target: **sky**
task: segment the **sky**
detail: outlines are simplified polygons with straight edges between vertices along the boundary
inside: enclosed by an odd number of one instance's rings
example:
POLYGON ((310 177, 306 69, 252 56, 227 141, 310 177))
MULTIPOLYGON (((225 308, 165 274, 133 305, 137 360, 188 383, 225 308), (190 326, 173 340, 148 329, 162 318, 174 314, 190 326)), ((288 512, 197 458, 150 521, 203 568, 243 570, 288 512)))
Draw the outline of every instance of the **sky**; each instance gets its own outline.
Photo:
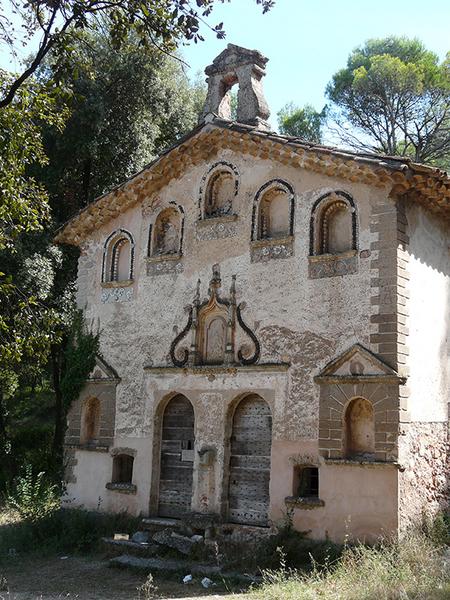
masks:
MULTIPOLYGON (((205 42, 182 47, 181 51, 188 65, 187 73, 193 80, 199 71, 203 74, 204 68, 230 43, 261 51, 269 60, 266 69, 267 74, 264 81, 265 94, 271 110, 271 124, 276 127, 276 114, 288 101, 300 106, 310 102, 318 111, 322 109, 326 101, 324 95, 325 88, 334 73, 345 65, 350 51, 370 38, 387 36, 392 34, 418 38, 442 60, 450 49, 450 0, 377 0, 372 2, 352 0, 277 0, 273 9, 264 15, 254 0, 232 0, 223 4, 218 3, 208 21, 213 25, 223 21, 227 36, 225 40, 217 40, 213 32, 204 27, 205 42)), ((3 51, 0 55, 0 66, 9 67, 7 57, 3 51)))
POLYGON ((254 0, 231 0, 230 4, 217 5, 209 19, 214 24, 223 21, 227 40, 217 40, 212 32, 205 31, 205 42, 183 48, 182 52, 189 65, 191 74, 201 71, 230 43, 261 51, 269 60, 264 81, 265 94, 271 111, 271 123, 276 125, 276 114, 288 101, 301 106, 309 102, 318 110, 322 109, 326 101, 324 95, 325 88, 334 73, 345 66, 349 53, 369 38, 384 37, 392 34, 418 38, 442 59, 450 49, 450 0, 377 0, 372 2, 352 0, 277 0, 274 8, 264 15, 254 0))

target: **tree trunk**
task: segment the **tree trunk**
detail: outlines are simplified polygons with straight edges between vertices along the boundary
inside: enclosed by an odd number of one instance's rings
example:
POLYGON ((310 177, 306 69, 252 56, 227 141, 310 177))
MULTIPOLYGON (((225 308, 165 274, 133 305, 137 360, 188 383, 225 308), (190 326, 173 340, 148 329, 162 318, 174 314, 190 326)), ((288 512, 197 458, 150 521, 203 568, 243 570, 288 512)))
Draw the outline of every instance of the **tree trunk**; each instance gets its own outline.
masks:
POLYGON ((84 161, 83 170, 82 190, 83 198, 83 204, 84 206, 89 203, 90 195, 91 171, 92 171, 92 159, 90 156, 84 161))
POLYGON ((5 483, 10 481, 13 474, 11 454, 7 447, 8 445, 8 441, 6 417, 5 415, 6 411, 3 392, 0 388, 0 484, 2 488, 5 483))
POLYGON ((61 357, 63 350, 62 344, 60 345, 52 345, 51 350, 51 358, 52 378, 55 397, 55 420, 51 459, 53 465, 57 465, 62 456, 65 426, 64 425, 64 418, 65 414, 61 389, 61 377, 62 373, 61 364, 61 357))

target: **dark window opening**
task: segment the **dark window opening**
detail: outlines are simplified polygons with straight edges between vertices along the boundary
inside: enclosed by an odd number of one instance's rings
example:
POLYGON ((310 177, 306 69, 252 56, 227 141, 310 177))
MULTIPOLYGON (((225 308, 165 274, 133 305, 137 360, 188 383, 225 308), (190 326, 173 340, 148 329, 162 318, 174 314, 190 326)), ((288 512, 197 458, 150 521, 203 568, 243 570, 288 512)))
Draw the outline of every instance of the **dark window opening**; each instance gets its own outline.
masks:
POLYGON ((294 475, 294 496, 301 497, 319 497, 319 475, 317 467, 296 467, 294 475))
POLYGON ((113 466, 112 483, 132 484, 134 458, 129 455, 122 454, 114 457, 113 462, 113 466))

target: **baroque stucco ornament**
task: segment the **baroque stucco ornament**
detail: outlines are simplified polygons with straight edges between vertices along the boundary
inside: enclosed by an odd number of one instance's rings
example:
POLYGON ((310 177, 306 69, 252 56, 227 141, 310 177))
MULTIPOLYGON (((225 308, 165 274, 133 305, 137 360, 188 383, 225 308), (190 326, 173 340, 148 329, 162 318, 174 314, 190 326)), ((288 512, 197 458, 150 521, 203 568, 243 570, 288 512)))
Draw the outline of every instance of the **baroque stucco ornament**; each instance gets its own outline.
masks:
POLYGON ((187 307, 188 319, 186 325, 173 341, 170 350, 170 357, 174 366, 179 367, 203 365, 253 365, 260 359, 260 345, 256 336, 243 319, 242 312, 245 308, 245 302, 236 303, 235 275, 233 276, 228 299, 222 298, 220 294, 221 280, 219 265, 214 265, 212 277, 210 281, 207 299, 200 303, 200 280, 198 281, 196 294, 193 303, 187 307), (248 337, 253 348, 249 344, 245 344, 236 351, 235 346, 236 329, 237 324, 248 337), (189 347, 180 345, 187 336, 191 331, 191 341, 189 347))

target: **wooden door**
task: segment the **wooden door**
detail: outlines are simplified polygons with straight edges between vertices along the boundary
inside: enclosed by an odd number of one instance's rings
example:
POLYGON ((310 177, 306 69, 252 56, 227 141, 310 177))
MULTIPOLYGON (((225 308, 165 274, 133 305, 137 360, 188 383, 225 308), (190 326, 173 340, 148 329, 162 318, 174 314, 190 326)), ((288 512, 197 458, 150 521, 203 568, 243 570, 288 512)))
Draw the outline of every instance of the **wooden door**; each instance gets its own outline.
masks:
POLYGON ((272 429, 271 411, 267 403, 257 395, 252 395, 243 399, 239 404, 234 414, 231 441, 230 473, 228 507, 228 517, 231 522, 264 526, 268 524, 269 495, 270 465, 272 429))
POLYGON ((166 517, 179 517, 191 510, 194 450, 194 411, 190 402, 184 395, 177 395, 169 401, 164 411, 162 432, 158 515, 166 517))

